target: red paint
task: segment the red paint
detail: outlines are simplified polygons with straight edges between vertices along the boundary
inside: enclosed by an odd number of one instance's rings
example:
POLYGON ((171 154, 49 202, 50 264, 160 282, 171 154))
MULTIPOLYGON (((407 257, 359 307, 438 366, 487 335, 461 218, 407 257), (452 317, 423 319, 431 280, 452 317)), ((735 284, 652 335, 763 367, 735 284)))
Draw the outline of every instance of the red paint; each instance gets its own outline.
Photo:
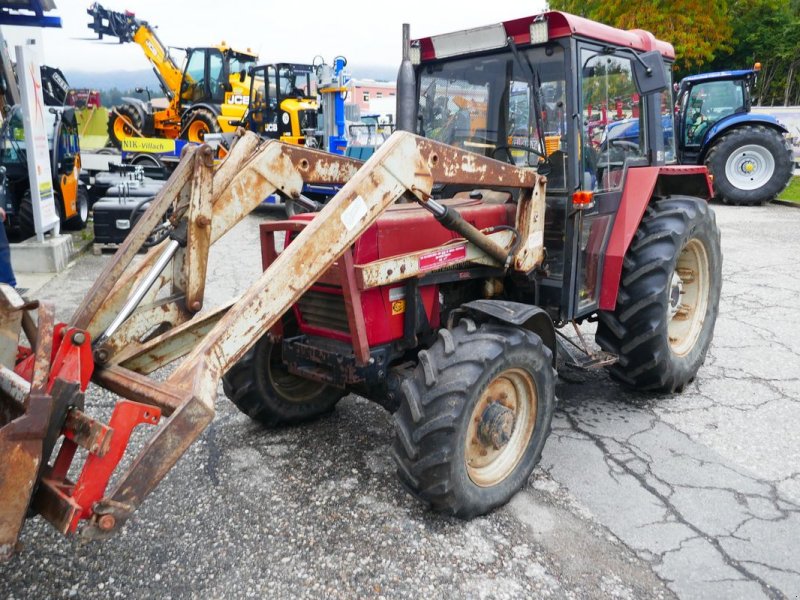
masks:
POLYGON ((654 166, 628 169, 618 212, 612 229, 607 248, 603 271, 603 279, 600 292, 599 306, 600 310, 615 310, 624 256, 640 223, 646 208, 651 199, 657 182, 660 177, 697 175, 702 174, 708 187, 708 199, 714 195, 706 168, 702 166, 654 166))
MULTIPOLYGON (((65 323, 59 323, 54 327, 47 391, 51 389, 56 377, 68 382, 79 383, 81 391, 85 391, 92 376, 94 364, 92 355, 90 335, 85 331, 74 328, 70 329, 65 323), (73 337, 76 333, 84 335, 84 342, 80 345, 73 344, 73 337)), ((35 354, 29 351, 17 354, 24 357, 17 364, 14 369, 16 373, 27 380, 32 381, 35 358, 35 354)))
MULTIPOLYGON (((675 59, 675 51, 670 43, 656 39, 651 33, 639 29, 623 30, 563 12, 552 11, 539 15, 525 17, 503 22, 507 35, 513 38, 516 45, 530 44, 530 24, 536 19, 545 18, 548 23, 548 34, 550 39, 555 39, 573 36, 597 40, 622 47, 626 47, 641 51, 657 50, 668 59, 675 59)), ((417 40, 421 49, 421 58, 423 62, 437 59, 431 36, 417 40)))
POLYGON ((111 476, 125 453, 133 429, 140 424, 156 425, 160 419, 161 413, 159 408, 121 399, 115 406, 108 426, 113 432, 108 450, 104 456, 89 453, 78 480, 74 485, 69 483, 66 476, 78 445, 69 439, 64 439, 53 469, 44 482, 64 500, 78 509, 69 527, 69 532, 75 532, 81 519, 88 519, 92 517, 94 504, 102 499, 111 476))
MULTIPOLYGON (((380 216, 374 225, 367 229, 353 246, 354 265, 362 265, 379 260, 430 248, 434 254, 438 247, 458 238, 457 234, 441 225, 429 212, 415 203, 394 204, 380 216)), ((392 315, 392 301, 389 297, 390 286, 361 291, 360 299, 367 336, 368 345, 372 347, 403 338, 405 313, 392 315)), ((512 204, 485 204, 481 201, 467 198, 460 198, 441 202, 457 209, 463 218, 479 229, 483 229, 497 225, 514 225, 516 207, 512 204)), ((431 326, 438 327, 440 322, 439 317, 438 286, 433 285, 419 287, 420 298, 431 326)), ((294 309, 303 333, 352 342, 350 332, 336 331, 308 326, 296 305, 294 309)), ((342 294, 341 288, 317 284, 310 289, 323 293, 342 294)), ((310 221, 314 214, 302 214, 292 217, 292 222, 310 221)), ((342 271, 338 265, 330 270, 336 272, 341 286, 342 271)), ((403 287, 403 284, 395 284, 391 288, 403 287)), ((433 264, 430 269, 439 268, 433 264)))

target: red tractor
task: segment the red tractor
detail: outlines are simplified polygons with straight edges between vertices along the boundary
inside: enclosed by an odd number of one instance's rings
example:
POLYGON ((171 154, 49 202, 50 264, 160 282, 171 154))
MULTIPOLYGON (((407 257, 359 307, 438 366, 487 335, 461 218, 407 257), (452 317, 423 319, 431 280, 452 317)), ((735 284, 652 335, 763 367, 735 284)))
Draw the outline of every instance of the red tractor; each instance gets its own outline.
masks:
MULTIPOLYGON (((665 164, 664 110, 669 111, 672 47, 643 31, 622 31, 567 14, 553 12, 472 30, 411 41, 398 81, 399 128, 548 176, 542 232, 544 259, 528 270, 502 261, 491 266, 467 260, 467 250, 456 241, 467 236, 444 223, 449 218, 416 205, 398 204, 388 209, 332 269, 295 303, 280 327, 265 335, 224 378, 226 395, 245 413, 269 426, 294 423, 328 412, 347 392, 354 391, 394 411, 397 436, 393 452, 401 480, 410 491, 436 509, 469 518, 505 502, 525 483, 541 453, 553 417, 557 338, 583 366, 609 365, 613 377, 635 388, 669 393, 679 391, 694 378, 711 343, 722 281, 719 233, 707 201, 713 192, 705 168, 665 164), (599 149, 589 139, 591 105, 608 105, 621 96, 637 98, 624 117, 638 119, 640 138, 599 149), (599 352, 557 334, 557 327, 596 321, 599 352), (382 262, 382 278, 365 283, 365 264, 382 262)), ((520 190, 487 175, 477 186, 457 183, 435 186, 432 199, 482 232, 511 232, 512 244, 531 244, 520 229, 520 190)), ((313 217, 304 214, 285 223, 264 226, 264 268, 272 264, 273 231, 295 232, 313 217)))
POLYGON ((220 378, 226 395, 245 413, 268 426, 296 423, 325 414, 348 392, 357 392, 395 413, 394 454, 402 484, 434 509, 469 519, 504 503, 527 482, 548 437, 555 406, 556 353, 586 368, 609 366, 614 377, 635 388, 672 394, 694 379, 711 343, 722 281, 719 232, 707 203, 712 191, 705 167, 665 165, 664 94, 669 94, 672 47, 643 31, 621 31, 564 13, 552 12, 486 27, 410 41, 407 32, 398 88, 398 130, 363 164, 353 159, 243 134, 218 166, 208 146, 191 147, 67 323, 55 324, 53 306, 27 302, 0 283, 0 339, 18 342, 0 345, 0 557, 12 553, 26 515, 40 514, 63 533, 74 532, 84 520, 83 536, 96 540, 115 534, 212 420, 220 378), (301 194, 305 183, 342 186, 321 211, 261 225, 262 275, 241 297, 219 307, 204 307, 208 249, 272 192, 313 207, 301 194), (589 137, 589 108, 636 95, 637 106, 622 106, 623 117, 638 119, 640 136, 596 146, 589 137), (108 426, 84 412, 84 393, 90 381, 120 396, 108 426), (136 458, 106 489, 125 452, 131 430, 139 424, 157 427, 136 458), (579 324, 597 321, 597 350, 585 343, 579 324), (178 360, 177 367, 155 380, 148 375, 178 360), (72 462, 79 447, 87 457, 81 469, 72 462), (567 326, 577 329, 574 337, 560 334, 567 326))

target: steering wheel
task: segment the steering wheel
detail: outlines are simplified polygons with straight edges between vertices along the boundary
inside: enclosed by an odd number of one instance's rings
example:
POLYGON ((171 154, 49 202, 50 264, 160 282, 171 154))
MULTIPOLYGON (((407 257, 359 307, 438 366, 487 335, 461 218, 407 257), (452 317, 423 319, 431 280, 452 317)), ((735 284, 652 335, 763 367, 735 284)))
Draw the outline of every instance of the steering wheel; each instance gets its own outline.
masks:
POLYGON ((531 153, 542 158, 545 162, 549 159, 546 155, 531 147, 522 145, 507 144, 505 145, 498 145, 491 151, 490 157, 497 160, 496 154, 501 150, 505 150, 507 162, 511 164, 516 164, 513 156, 511 152, 513 150, 519 150, 531 153))

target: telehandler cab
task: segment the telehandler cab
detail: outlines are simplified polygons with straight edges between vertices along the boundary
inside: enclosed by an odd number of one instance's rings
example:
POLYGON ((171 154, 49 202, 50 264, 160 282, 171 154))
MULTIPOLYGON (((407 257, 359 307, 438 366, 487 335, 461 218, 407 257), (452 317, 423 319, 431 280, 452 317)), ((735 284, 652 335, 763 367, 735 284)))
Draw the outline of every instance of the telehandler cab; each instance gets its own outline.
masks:
POLYGON ((434 509, 469 519, 504 503, 527 481, 547 439, 554 410, 557 328, 597 320, 599 352, 577 338, 575 356, 585 366, 610 365, 615 377, 639 389, 676 393, 695 377, 711 342, 719 301, 721 260, 718 229, 707 203, 711 190, 705 167, 665 165, 661 114, 672 109, 667 95, 672 47, 643 31, 622 31, 564 13, 551 12, 476 29, 409 41, 406 29, 398 92, 398 130, 365 163, 244 133, 216 169, 207 146, 191 149, 68 322, 55 325, 52 306, 24 301, 9 288, 0 286, 0 388, 3 396, 0 441, 0 554, 11 554, 26 514, 40 514, 66 534, 85 520, 84 537, 104 539, 118 530, 213 419, 219 380, 237 407, 268 426, 299 422, 327 412, 348 392, 355 391, 395 412, 394 454, 402 484, 434 509), (264 274, 240 297, 220 307, 203 309, 208 248, 273 191, 300 201, 304 182, 343 185, 323 210, 260 226, 264 274), (620 87, 638 90, 641 140, 610 152, 595 155, 586 140, 587 101, 620 87), (91 417, 83 404, 89 380, 121 396, 107 425, 91 417), (137 423, 153 429, 153 436, 109 491, 106 486, 137 423), (132 259, 169 210, 169 236, 135 264, 132 259), (67 476, 78 446, 89 452, 75 481, 67 476), (182 358, 174 370, 157 380, 150 373, 182 358))
POLYGON ((111 110, 108 126, 109 139, 118 148, 122 148, 124 140, 133 137, 155 137, 202 142, 206 133, 233 132, 246 110, 252 81, 246 71, 256 63, 257 56, 250 51, 236 51, 224 43, 211 47, 187 48, 183 69, 176 63, 168 49, 159 39, 153 26, 129 12, 122 13, 110 10, 94 2, 87 11, 92 18, 89 28, 100 37, 114 37, 121 43, 133 42, 139 45, 152 66, 167 99, 166 106, 156 108, 153 101, 145 101, 135 98, 123 98, 124 102, 111 110))

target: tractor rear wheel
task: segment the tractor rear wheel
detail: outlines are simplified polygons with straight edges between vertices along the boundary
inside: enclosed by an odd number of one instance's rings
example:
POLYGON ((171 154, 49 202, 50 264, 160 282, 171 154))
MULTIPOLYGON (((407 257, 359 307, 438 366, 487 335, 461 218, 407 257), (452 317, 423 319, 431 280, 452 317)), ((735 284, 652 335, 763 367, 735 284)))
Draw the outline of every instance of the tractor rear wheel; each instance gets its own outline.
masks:
POLYGON ((792 150, 782 135, 775 129, 757 125, 750 125, 736 128, 722 135, 708 152, 705 162, 710 171, 714 176, 714 191, 725 203, 754 205, 764 203, 772 199, 788 185, 794 169, 792 150))
POLYGON ((419 363, 413 374, 401 384, 401 405, 394 417, 396 433, 393 452, 400 480, 410 492, 435 510, 467 519, 484 514, 505 503, 526 483, 540 456, 550 429, 555 403, 555 378, 551 354, 538 336, 521 328, 492 324, 477 327, 472 321, 463 320, 454 330, 441 330, 438 339, 429 349, 419 352, 419 363))
POLYGON ((683 196, 672 196, 654 201, 648 207, 624 259, 621 281, 615 311, 600 311, 596 340, 603 350, 618 355, 619 361, 611 367, 611 375, 636 389, 669 392, 681 391, 695 376, 704 361, 713 336, 721 288, 721 264, 720 235, 713 212, 703 199, 683 196))
POLYGON ((132 137, 138 137, 143 124, 139 113, 134 106, 127 104, 121 104, 113 108, 109 114, 108 127, 108 135, 111 142, 116 148, 122 149, 122 140, 132 137))
POLYGON ((210 110, 203 108, 189 109, 183 116, 182 121, 182 137, 191 142, 202 143, 207 133, 220 133, 222 130, 216 117, 210 110))
POLYGON ((290 425, 310 420, 331 411, 344 394, 342 390, 290 373, 281 360, 281 340, 274 341, 267 333, 223 377, 223 390, 227 397, 244 413, 268 427, 290 425))

